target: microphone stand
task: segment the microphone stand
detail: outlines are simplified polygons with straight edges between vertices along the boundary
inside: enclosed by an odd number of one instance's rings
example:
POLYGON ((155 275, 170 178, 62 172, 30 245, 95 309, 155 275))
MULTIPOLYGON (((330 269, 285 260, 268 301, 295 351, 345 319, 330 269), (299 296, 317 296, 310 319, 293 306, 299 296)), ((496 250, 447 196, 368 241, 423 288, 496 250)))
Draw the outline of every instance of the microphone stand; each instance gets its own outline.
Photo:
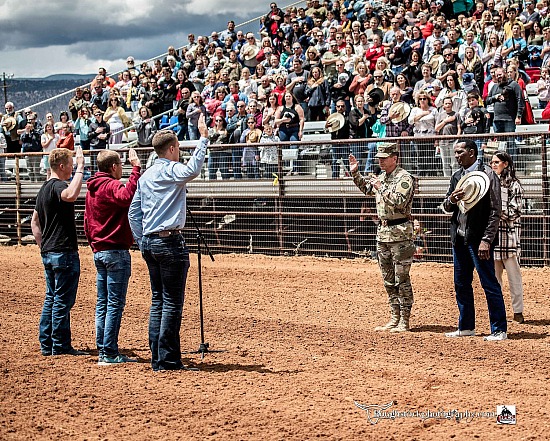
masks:
POLYGON ((200 323, 200 330, 201 342, 198 350, 190 352, 188 353, 194 353, 201 354, 201 360, 204 359, 204 355, 207 353, 218 352, 224 352, 220 350, 209 350, 209 343, 205 342, 204 331, 203 297, 202 280, 202 268, 201 259, 202 255, 201 246, 201 242, 203 243, 207 253, 212 261, 216 261, 215 260, 202 233, 191 212, 191 211, 188 205, 186 209, 188 215, 196 231, 197 247, 197 251, 199 291, 199 301, 200 323))

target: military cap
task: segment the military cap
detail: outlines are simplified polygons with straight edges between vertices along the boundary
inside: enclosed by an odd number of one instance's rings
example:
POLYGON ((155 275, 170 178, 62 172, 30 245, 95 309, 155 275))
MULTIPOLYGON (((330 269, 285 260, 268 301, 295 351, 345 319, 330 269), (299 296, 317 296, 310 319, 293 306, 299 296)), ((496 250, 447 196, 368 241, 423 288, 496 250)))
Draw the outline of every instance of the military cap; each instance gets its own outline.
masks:
POLYGON ((377 153, 374 157, 381 158, 386 158, 393 154, 397 154, 398 152, 398 147, 396 143, 382 143, 378 145, 378 149, 377 153))

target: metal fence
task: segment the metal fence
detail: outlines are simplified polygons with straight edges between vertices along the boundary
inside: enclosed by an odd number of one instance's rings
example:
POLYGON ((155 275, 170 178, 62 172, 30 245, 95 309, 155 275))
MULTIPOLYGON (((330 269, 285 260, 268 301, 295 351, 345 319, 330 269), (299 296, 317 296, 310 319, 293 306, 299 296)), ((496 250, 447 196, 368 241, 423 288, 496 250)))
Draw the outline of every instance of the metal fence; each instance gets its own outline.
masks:
MULTIPOLYGON (((323 133, 309 133, 310 142, 245 145, 212 145, 200 177, 188 184, 188 206, 214 253, 257 253, 294 255, 303 254, 336 257, 374 257, 377 222, 374 198, 364 196, 355 186, 349 174, 347 157, 351 151, 358 157, 362 171, 372 171, 376 164, 368 161, 380 139, 332 141, 323 133), (242 164, 243 147, 255 149, 261 159, 257 164, 242 164), (266 164, 262 150, 270 147, 277 148, 276 162, 266 164)), ((507 149, 515 156, 518 166, 518 174, 525 192, 522 220, 522 265, 550 265, 550 188, 548 174, 548 132, 531 132, 521 126, 515 134, 476 135, 476 140, 484 151, 483 160, 488 163, 492 149, 507 149)), ((385 140, 399 143, 401 164, 416 176, 416 187, 412 213, 422 226, 417 240, 426 250, 419 259, 425 261, 451 262, 449 217, 441 212, 440 205, 448 188, 451 169, 444 170, 440 152, 462 137, 405 137, 385 140)), ((30 218, 41 182, 30 182, 24 154, 0 156, 6 158, 9 180, 0 184, 0 233, 4 242, 19 243, 31 242, 30 218)), ((82 228, 85 191, 85 184, 76 205, 76 217, 80 241, 85 242, 82 228)), ((186 230, 190 249, 195 247, 195 234, 189 221, 186 230)), ((182 145, 182 161, 186 160, 194 143, 185 141, 182 145)), ((151 149, 143 149, 142 156, 146 157, 151 149)), ((127 165, 125 169, 126 176, 131 168, 127 165)))

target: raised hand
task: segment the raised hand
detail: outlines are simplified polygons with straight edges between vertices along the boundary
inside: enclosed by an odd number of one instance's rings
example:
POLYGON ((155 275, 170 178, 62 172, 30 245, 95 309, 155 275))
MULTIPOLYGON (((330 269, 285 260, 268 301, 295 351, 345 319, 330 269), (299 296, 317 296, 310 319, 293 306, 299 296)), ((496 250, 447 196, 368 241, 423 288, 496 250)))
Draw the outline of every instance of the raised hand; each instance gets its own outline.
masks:
POLYGON ((85 161, 82 148, 79 146, 75 148, 75 152, 77 169, 83 170, 84 169, 85 161))
POLYGON ((130 148, 128 153, 128 157, 129 161, 133 168, 134 167, 140 167, 141 165, 141 163, 136 151, 132 148, 130 148))
POLYGON ((208 138, 208 128, 206 124, 206 119, 203 113, 199 118, 198 123, 198 129, 201 136, 201 137, 206 138, 208 138))
POLYGON ((354 172, 358 170, 358 162, 354 155, 352 154, 349 155, 349 159, 350 171, 353 172, 354 172))

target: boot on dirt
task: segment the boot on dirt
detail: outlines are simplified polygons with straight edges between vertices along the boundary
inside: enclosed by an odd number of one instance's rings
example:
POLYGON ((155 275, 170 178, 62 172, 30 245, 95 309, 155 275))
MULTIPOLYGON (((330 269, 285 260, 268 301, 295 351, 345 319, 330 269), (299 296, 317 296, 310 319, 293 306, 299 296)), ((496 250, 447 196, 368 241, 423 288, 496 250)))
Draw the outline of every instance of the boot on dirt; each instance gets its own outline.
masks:
POLYGON ((390 332, 406 332, 410 330, 410 325, 409 325, 411 309, 411 306, 402 306, 400 312, 400 319, 398 325, 390 330, 390 332))
POLYGON ((375 328, 375 331, 387 331, 397 327, 400 321, 400 306, 398 305, 391 305, 391 316, 390 320, 387 324, 383 326, 379 326, 375 328))

